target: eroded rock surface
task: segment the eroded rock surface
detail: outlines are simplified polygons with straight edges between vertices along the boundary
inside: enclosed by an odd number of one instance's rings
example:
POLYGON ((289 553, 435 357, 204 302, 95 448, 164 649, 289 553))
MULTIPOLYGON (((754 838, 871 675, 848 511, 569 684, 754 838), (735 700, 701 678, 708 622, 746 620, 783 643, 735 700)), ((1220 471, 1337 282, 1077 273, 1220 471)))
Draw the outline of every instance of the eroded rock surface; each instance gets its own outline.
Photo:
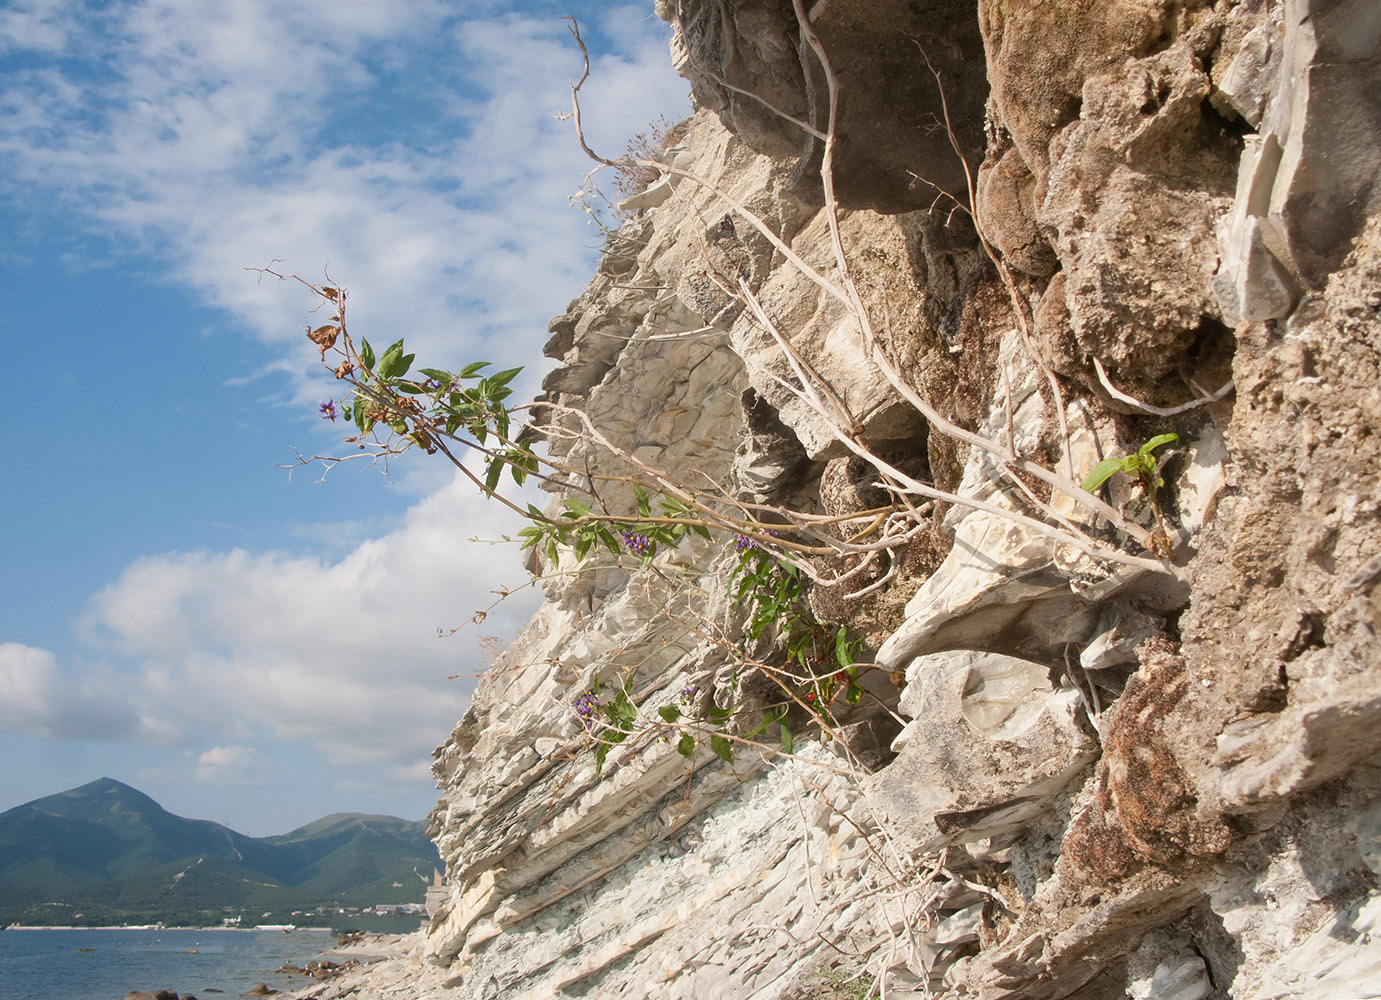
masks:
POLYGON ((642 713, 702 711, 735 684, 738 653, 771 659, 769 643, 747 641, 724 538, 691 538, 644 566, 629 556, 534 558, 548 601, 489 673, 435 763, 444 797, 432 817, 448 884, 423 945, 451 997, 843 997, 878 982, 890 997, 1181 1000, 1381 996, 1381 767, 1381 210, 1376 179, 1381 132, 1381 9, 1366 0, 992 0, 806 4, 840 80, 839 234, 882 351, 873 351, 844 297, 820 176, 828 88, 790 4, 781 0, 659 0, 675 59, 701 107, 666 158, 744 204, 779 245, 699 182, 682 178, 634 199, 589 289, 553 322, 542 418, 553 455, 601 486, 611 506, 633 502, 623 477, 650 468, 751 503, 828 517, 911 503, 908 542, 868 563, 858 553, 812 564, 822 573, 855 571, 853 590, 813 589, 812 613, 856 629, 865 694, 827 739, 798 705, 793 753, 739 747, 731 764, 701 740, 689 759, 653 734, 614 746, 598 773, 577 701, 584 691, 623 689, 642 713), (1099 490, 1113 511, 1148 530, 1149 554, 1078 498, 1003 469, 1003 449, 1078 481, 1096 462, 1170 433, 1154 498, 1120 473, 1099 490), (859 444, 940 496, 900 492, 856 454, 859 444), (1074 528, 1130 557, 1119 565, 1032 525, 1074 528), (940 420, 994 444, 977 448, 942 431, 940 420), (974 172, 972 207, 960 155, 974 172))

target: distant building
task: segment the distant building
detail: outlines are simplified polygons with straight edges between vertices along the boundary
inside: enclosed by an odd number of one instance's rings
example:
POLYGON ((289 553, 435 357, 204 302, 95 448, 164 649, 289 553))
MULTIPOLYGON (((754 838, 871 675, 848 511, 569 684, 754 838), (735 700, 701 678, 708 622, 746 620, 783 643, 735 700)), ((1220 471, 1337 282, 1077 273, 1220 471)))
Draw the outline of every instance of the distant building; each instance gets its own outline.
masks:
POLYGON ((425 904, 426 913, 429 918, 434 917, 442 904, 447 898, 449 894, 448 887, 444 884, 440 871, 433 869, 433 883, 426 889, 425 904))

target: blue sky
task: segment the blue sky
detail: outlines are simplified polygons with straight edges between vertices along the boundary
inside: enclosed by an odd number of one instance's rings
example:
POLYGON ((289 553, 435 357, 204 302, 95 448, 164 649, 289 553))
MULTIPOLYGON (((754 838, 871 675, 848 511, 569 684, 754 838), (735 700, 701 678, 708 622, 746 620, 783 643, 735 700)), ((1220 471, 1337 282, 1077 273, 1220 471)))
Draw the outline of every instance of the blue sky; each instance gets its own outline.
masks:
POLYGON ((396 462, 389 477, 340 467, 328 475, 275 468, 295 454, 331 451, 342 432, 317 416, 316 401, 336 392, 303 334, 313 303, 300 287, 260 280, 246 268, 270 263, 318 279, 324 268, 350 292, 351 331, 380 344, 405 335, 421 361, 445 369, 476 359, 529 367, 519 394, 535 391, 546 324, 589 280, 600 236, 569 202, 589 168, 562 113, 580 60, 560 16, 578 16, 595 60, 584 101, 592 143, 615 154, 656 116, 685 114, 687 86, 670 71, 667 28, 651 15, 651 2, 622 5, 573 0, 377 3, 162 0, 116 3, 14 2, 0 10, 0 347, 8 380, 6 455, 0 504, 0 810, 107 775, 144 789, 172 811, 264 836, 336 811, 375 811, 420 818, 435 801, 429 755, 461 714, 473 682, 447 679, 484 665, 483 636, 509 637, 534 606, 530 597, 511 600, 482 628, 436 637, 491 601, 490 590, 525 581, 513 546, 483 544, 518 527, 423 455, 396 462))

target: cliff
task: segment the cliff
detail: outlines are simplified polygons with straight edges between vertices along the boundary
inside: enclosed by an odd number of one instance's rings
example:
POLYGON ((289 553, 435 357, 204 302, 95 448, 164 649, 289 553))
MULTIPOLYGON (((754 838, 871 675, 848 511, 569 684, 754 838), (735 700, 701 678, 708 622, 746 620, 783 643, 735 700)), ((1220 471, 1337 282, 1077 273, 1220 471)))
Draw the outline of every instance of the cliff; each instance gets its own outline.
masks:
POLYGON ((435 763, 444 797, 431 818, 449 889, 424 938, 453 998, 857 996, 983 998, 1230 998, 1380 996, 1381 744, 1381 482, 1381 188, 1375 184, 1381 136, 1381 11, 1366 0, 825 0, 804 20, 783 0, 657 0, 699 109, 664 158, 664 178, 629 202, 590 287, 553 322, 541 420, 551 453, 611 511, 633 509, 632 479, 713 501, 816 551, 799 555, 811 622, 847 628, 852 680, 804 667, 751 625, 752 602, 730 580, 747 540, 691 535, 647 561, 606 551, 538 553, 547 603, 489 673, 435 763), (588 703, 623 691, 632 732, 596 766, 588 703), (1146 479, 1118 472, 1088 495, 1076 485, 1100 460, 1134 455, 1159 437, 1146 479), (789 743, 749 725, 765 711, 792 731, 789 743))

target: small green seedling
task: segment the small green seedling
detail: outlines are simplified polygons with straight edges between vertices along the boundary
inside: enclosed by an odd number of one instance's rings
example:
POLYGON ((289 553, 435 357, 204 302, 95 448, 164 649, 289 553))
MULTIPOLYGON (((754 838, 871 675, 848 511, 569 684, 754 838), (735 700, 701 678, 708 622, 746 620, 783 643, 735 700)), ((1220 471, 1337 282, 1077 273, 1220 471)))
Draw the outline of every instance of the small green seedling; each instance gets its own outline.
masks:
POLYGON ((1169 558, 1171 551, 1171 543, 1163 522, 1157 501, 1157 489, 1165 484, 1159 472, 1159 464, 1154 452, 1158 447, 1179 441, 1176 433, 1159 434, 1145 442, 1136 453, 1120 458, 1106 458, 1096 464, 1081 483, 1082 489, 1090 492, 1097 489, 1117 472, 1123 472, 1136 477, 1150 501, 1158 529, 1151 536, 1149 547, 1153 553, 1169 558))
POLYGON ((1106 458, 1096 464, 1082 482, 1081 487, 1086 491, 1093 491, 1118 471, 1137 476, 1144 487, 1151 493, 1164 483, 1157 470, 1157 461, 1153 453, 1156 448, 1178 441, 1178 434, 1168 433, 1155 436, 1142 445, 1135 454, 1119 458, 1106 458))

